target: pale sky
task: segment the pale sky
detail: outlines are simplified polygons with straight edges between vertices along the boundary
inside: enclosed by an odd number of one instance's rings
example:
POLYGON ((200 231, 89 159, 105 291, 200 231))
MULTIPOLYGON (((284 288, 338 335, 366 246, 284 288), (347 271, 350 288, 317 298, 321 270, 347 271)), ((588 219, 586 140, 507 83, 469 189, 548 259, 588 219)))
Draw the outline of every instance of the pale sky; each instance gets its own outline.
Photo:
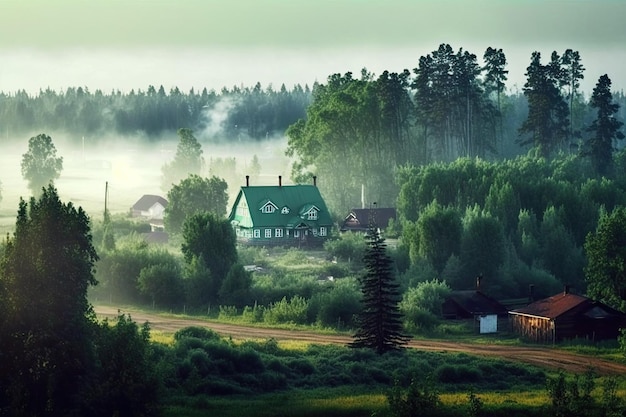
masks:
POLYGON ((363 67, 377 75, 386 70, 395 72, 416 68, 420 56, 430 53, 442 43, 449 43, 455 51, 462 48, 476 54, 480 64, 486 47, 502 48, 508 60, 509 89, 521 89, 525 80, 524 73, 533 51, 540 51, 546 64, 552 51, 562 52, 568 48, 579 51, 585 68, 583 90, 590 93, 601 74, 608 74, 613 83, 613 91, 626 88, 626 1, 616 0, 292 0, 0 0, 0 91, 12 93, 23 88, 32 94, 49 87, 55 90, 81 86, 107 93, 115 89, 128 91, 163 85, 167 91, 175 85, 186 93, 190 88, 218 90, 235 85, 252 86, 257 82, 277 88, 283 83, 288 87, 324 82, 329 74, 351 72, 358 74, 363 67))

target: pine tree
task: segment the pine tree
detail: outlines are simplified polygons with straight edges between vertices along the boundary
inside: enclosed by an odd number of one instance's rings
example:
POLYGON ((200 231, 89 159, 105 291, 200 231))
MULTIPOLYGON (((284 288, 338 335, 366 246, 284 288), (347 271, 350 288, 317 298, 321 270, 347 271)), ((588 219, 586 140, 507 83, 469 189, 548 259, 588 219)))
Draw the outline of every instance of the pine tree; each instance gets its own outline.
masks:
POLYGON ((611 90, 611 79, 605 74, 600 77, 594 89, 589 105, 597 110, 597 117, 587 129, 593 136, 588 140, 585 154, 589 155, 593 166, 598 174, 603 175, 610 173, 612 167, 613 155, 617 140, 623 139, 624 135, 621 131, 624 122, 619 121, 615 116, 619 109, 619 105, 613 102, 611 90))
POLYGON ((361 286, 363 308, 359 316, 359 323, 360 327, 355 334, 351 347, 359 348, 364 347, 374 349, 377 353, 381 354, 387 351, 399 349, 408 342, 408 337, 402 332, 402 315, 399 310, 398 303, 400 299, 399 287, 395 280, 393 269, 393 260, 387 255, 385 240, 381 235, 371 221, 366 237, 368 246, 364 256, 364 262, 366 271, 359 281, 361 286))

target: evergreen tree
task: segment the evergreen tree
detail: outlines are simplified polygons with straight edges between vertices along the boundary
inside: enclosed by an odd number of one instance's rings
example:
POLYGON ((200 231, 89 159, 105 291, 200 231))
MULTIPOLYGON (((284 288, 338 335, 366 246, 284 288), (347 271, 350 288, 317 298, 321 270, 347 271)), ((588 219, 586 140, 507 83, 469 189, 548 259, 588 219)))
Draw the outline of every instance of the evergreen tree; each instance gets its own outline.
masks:
POLYGON ((82 209, 60 202, 55 188, 49 184, 39 199, 31 198, 29 203, 20 201, 14 236, 8 239, 0 267, 0 338, 2 345, 0 352, 0 416, 9 410, 9 415, 51 416, 80 415, 93 364, 91 308, 86 298, 88 287, 96 283, 93 273, 94 264, 98 258, 92 243, 88 217, 82 209))
POLYGON ((520 134, 529 134, 529 136, 518 141, 519 145, 534 145, 541 157, 549 157, 565 144, 569 126, 567 105, 560 92, 563 76, 561 69, 556 63, 560 62, 558 55, 553 54, 551 63, 547 65, 541 65, 541 53, 533 52, 530 64, 527 68, 526 74, 527 78, 523 91, 528 101, 528 116, 519 130, 520 134))
POLYGON ((567 86, 567 96, 569 104, 570 121, 569 136, 570 142, 573 138, 574 134, 574 124, 575 118, 574 105, 574 101, 578 94, 580 86, 580 80, 584 79, 584 67, 581 63, 580 53, 571 49, 567 49, 561 58, 562 64, 564 68, 564 81, 567 86))
POLYGON ((622 122, 616 119, 615 115, 619 109, 619 105, 613 102, 612 94, 610 90, 611 84, 609 77, 605 74, 600 77, 594 89, 590 102, 590 106, 597 109, 597 116, 587 130, 594 134, 588 141, 585 153, 590 156, 592 164, 597 173, 601 175, 609 173, 612 166, 613 152, 615 148, 615 142, 624 138, 624 134, 620 130, 623 124, 622 122))
POLYGON ((368 246, 364 255, 365 273, 359 280, 361 288, 363 308, 359 315, 359 328, 350 347, 360 348, 364 347, 373 349, 379 354, 392 350, 400 349, 410 339, 402 332, 402 315, 399 309, 400 294, 398 285, 395 280, 393 269, 393 262, 386 252, 385 239, 381 237, 379 231, 373 226, 374 222, 370 222, 370 226, 366 237, 368 246))

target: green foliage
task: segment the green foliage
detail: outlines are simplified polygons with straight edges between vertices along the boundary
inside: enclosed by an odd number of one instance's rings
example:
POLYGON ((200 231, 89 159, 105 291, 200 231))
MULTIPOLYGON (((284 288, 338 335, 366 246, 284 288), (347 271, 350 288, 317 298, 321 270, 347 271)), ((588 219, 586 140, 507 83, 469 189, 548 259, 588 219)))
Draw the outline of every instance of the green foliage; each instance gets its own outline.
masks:
POLYGON ((41 191, 41 189, 54 182, 59 177, 63 167, 63 157, 56 157, 56 149, 50 136, 42 133, 29 139, 28 146, 28 151, 22 155, 21 170, 23 178, 28 182, 28 186, 33 195, 38 195, 41 191))
POLYGON ((324 326, 339 328, 352 328, 356 325, 355 318, 361 310, 361 296, 355 280, 351 278, 343 278, 334 282, 330 288, 326 291, 316 293, 311 299, 309 303, 309 317, 314 319, 318 323, 324 326))
POLYGON ((561 370, 556 377, 547 379, 546 385, 551 404, 552 413, 556 417, 564 417, 574 415, 583 417, 595 415, 594 411, 596 407, 595 401, 591 394, 595 387, 594 375, 592 370, 588 370, 581 379, 577 375, 570 381, 567 380, 565 375, 561 370))
POLYGON ((587 292, 589 296, 622 311, 626 311, 626 303, 623 298, 626 291, 626 274, 624 268, 626 264, 626 207, 617 207, 609 214, 602 214, 596 231, 588 235, 585 246, 588 263, 585 269, 585 275, 587 282, 587 292))
POLYGON ((84 405, 82 398, 88 387, 89 376, 93 363, 91 341, 92 334, 91 309, 86 297, 89 286, 95 284, 94 265, 98 258, 92 243, 88 217, 81 207, 77 209, 70 203, 62 203, 55 188, 50 184, 36 200, 33 196, 29 202, 20 201, 13 238, 8 237, 0 266, 0 338, 2 345, 3 364, 0 368, 0 414, 12 410, 11 414, 36 416, 78 414, 84 405))
POLYGON ((89 401, 90 415, 102 416, 123 415, 157 415, 160 396, 163 388, 153 368, 157 359, 151 356, 151 347, 149 339, 149 325, 146 323, 140 327, 132 321, 130 316, 119 315, 113 324, 106 320, 98 327, 97 338, 95 342, 97 363, 97 383, 93 388, 89 401))
POLYGON ((187 128, 180 128, 177 132, 179 139, 175 156, 172 162, 162 165, 162 182, 161 187, 163 191, 168 192, 173 185, 178 183, 183 179, 190 175, 200 175, 204 162, 202 155, 202 146, 195 137, 192 130, 187 128))
POLYGON ((498 276, 497 271, 504 261, 505 255, 505 241, 502 223, 488 214, 481 212, 476 206, 472 209, 468 209, 463 220, 464 226, 460 248, 460 257, 462 268, 462 276, 466 278, 463 282, 459 282, 457 289, 463 289, 472 288, 472 281, 468 282, 467 278, 472 280, 478 276, 484 276, 486 283, 494 282, 498 276))
POLYGON ((208 212, 194 214, 184 222, 182 235, 184 241, 181 248, 186 264, 191 266, 195 265, 193 279, 201 279, 206 278, 204 284, 195 289, 203 291, 198 296, 203 305, 207 303, 215 303, 218 299, 218 294, 230 270, 237 261, 236 239, 235 234, 228 220, 208 212), (205 271, 211 272, 208 276, 205 271))
POLYGON ((362 267, 362 261, 366 248, 366 242, 362 234, 355 233, 343 233, 339 239, 327 240, 324 244, 324 248, 328 253, 332 257, 342 261, 351 263, 351 264, 355 270, 362 267))
POLYGON ((172 263, 168 264, 162 263, 142 268, 139 274, 138 281, 138 287, 141 294, 147 296, 152 300, 153 304, 157 304, 162 307, 172 307, 180 305, 184 300, 184 290, 179 263, 172 263))
POLYGON ((179 289, 181 285, 180 280, 180 259, 165 249, 149 246, 139 235, 133 234, 119 240, 114 250, 103 253, 101 258, 97 265, 96 274, 100 284, 91 291, 90 295, 94 297, 103 298, 109 301, 139 303, 150 301, 158 302, 155 296, 168 306, 170 302, 177 304, 174 295, 180 295, 179 289), (141 275, 145 269, 143 289, 139 281, 141 275), (171 290, 176 293, 170 296, 167 292, 171 290))
POLYGON ((307 313, 309 304, 307 300, 299 296, 294 296, 289 300, 285 297, 279 301, 271 304, 264 312, 264 322, 271 324, 286 323, 305 324, 307 321, 307 313))
POLYGON ((610 209, 625 205, 624 190, 626 183, 618 178, 590 179, 589 161, 573 155, 557 154, 553 160, 525 156, 494 163, 478 160, 460 159, 448 164, 434 164, 417 167, 406 166, 398 171, 397 178, 401 188, 398 203, 399 216, 403 223, 403 244, 409 248, 411 267, 421 264, 424 259, 434 267, 438 278, 444 277, 453 288, 469 288, 474 277, 482 272, 486 278, 485 283, 491 295, 510 297, 527 296, 528 279, 522 277, 520 271, 531 269, 536 278, 550 277, 548 282, 534 281, 538 289, 546 285, 552 288, 555 277, 560 285, 568 284, 584 292, 583 269, 586 259, 583 247, 587 234, 596 228, 599 209, 604 206, 610 209), (444 224, 446 209, 451 213, 463 213, 464 219, 459 233, 458 220, 450 226, 434 227, 444 224), (513 270, 516 280, 506 273, 513 270))
POLYGON ((541 64, 541 53, 533 52, 526 74, 527 80, 524 86, 523 91, 528 101, 528 115, 526 120, 519 129, 521 134, 528 134, 527 138, 523 137, 518 141, 522 145, 533 145, 539 156, 548 158, 553 155, 557 150, 562 149, 567 142, 569 124, 567 104, 560 91, 562 71, 560 59, 557 53, 553 51, 550 64, 545 65, 541 64))
POLYGON ((441 273, 449 257, 454 254, 458 254, 460 250, 460 244, 462 233, 462 224, 461 219, 457 211, 452 208, 444 208, 435 201, 426 208, 417 222, 417 236, 409 239, 411 239, 411 258, 414 263, 418 255, 425 258, 430 261, 437 272, 441 273))
POLYGON ((221 319, 228 319, 234 317, 238 315, 237 307, 232 305, 220 305, 219 308, 219 313, 218 318, 221 319))
POLYGON ((207 212, 213 213, 218 217, 223 217, 226 213, 228 201, 227 184, 223 179, 214 176, 210 178, 203 178, 197 175, 191 174, 172 186, 167 195, 168 199, 168 204, 164 213, 164 224, 167 231, 175 234, 180 233, 186 220, 196 214, 207 212))
POLYGON ((616 141, 624 139, 625 135, 620 131, 624 123, 615 117, 619 110, 619 105, 613 102, 612 94, 610 90, 611 84, 610 78, 605 74, 599 78, 593 92, 590 101, 590 106, 598 111, 596 118, 587 129, 587 130, 593 134, 587 141, 587 148, 585 153, 590 156, 592 164, 596 172, 600 175, 604 175, 611 172, 613 165, 613 155, 616 141))
POLYGON ((252 280, 251 273, 245 270, 243 266, 239 263, 235 263, 231 267, 220 288, 218 295, 221 303, 234 305, 238 307, 242 307, 249 303, 250 299, 250 288, 252 284, 252 280))
POLYGON ((309 299, 317 292, 323 289, 318 282, 318 277, 310 275, 307 271, 299 273, 295 272, 287 272, 282 269, 273 268, 267 273, 255 273, 251 290, 251 298, 262 305, 269 305, 270 303, 279 301, 284 297, 291 298, 297 295, 309 299))
POLYGON ((469 417, 480 417, 484 415, 484 404, 480 397, 479 398, 472 389, 468 394, 468 413, 469 417))
POLYGON ((411 332, 416 332, 422 330, 432 330, 441 316, 441 308, 446 296, 450 293, 450 288, 445 281, 434 280, 421 282, 415 287, 410 288, 402 295, 402 300, 399 305, 400 310, 404 317, 404 325, 407 330, 411 332))
POLYGON ((189 326, 191 327, 186 327, 175 332, 173 337, 176 342, 185 338, 193 338, 205 340, 212 340, 216 341, 222 338, 214 331, 210 329, 203 327, 193 326, 189 326))
POLYGON ((358 328, 354 336, 351 346, 357 348, 365 347, 375 350, 379 355, 391 350, 399 349, 409 340, 402 330, 402 315, 399 310, 398 303, 400 299, 399 286, 396 282, 392 266, 392 259, 387 255, 385 241, 376 229, 372 227, 368 231, 367 238, 368 246, 364 255, 365 273, 360 277, 359 282, 362 295, 362 310, 358 316, 358 328))
POLYGON ((316 84, 313 94, 313 101, 307 109, 307 116, 287 128, 288 146, 287 154, 298 160, 293 164, 292 177, 297 181, 302 181, 313 172, 325 173, 320 188, 331 211, 340 213, 360 204, 361 187, 365 186, 369 199, 385 206, 391 206, 395 199, 396 190, 393 180, 393 173, 396 163, 401 164, 408 161, 415 148, 410 127, 412 105, 408 90, 408 71, 398 74, 385 71, 377 80, 364 70, 360 79, 354 78, 351 73, 330 75, 326 84, 316 84))
POLYGON ((393 387, 387 394, 387 399, 391 413, 395 417, 435 417, 441 415, 442 405, 437 388, 429 380, 412 380, 408 387, 404 388, 400 386, 398 381, 395 382, 393 387))

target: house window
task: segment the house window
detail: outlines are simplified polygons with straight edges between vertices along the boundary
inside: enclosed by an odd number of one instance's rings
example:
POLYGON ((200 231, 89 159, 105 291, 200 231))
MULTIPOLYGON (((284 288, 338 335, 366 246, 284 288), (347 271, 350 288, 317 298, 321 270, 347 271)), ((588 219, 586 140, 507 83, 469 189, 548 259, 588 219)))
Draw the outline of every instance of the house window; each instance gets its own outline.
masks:
POLYGON ((289 214, 290 210, 287 206, 286 206, 281 209, 281 214, 289 214))
POLYGON ((294 237, 296 237, 296 238, 300 236, 300 234, 299 230, 294 230, 294 237))
POLYGON ((327 235, 327 231, 326 227, 320 227, 319 232, 320 236, 325 236, 327 235))
POLYGON ((276 229, 275 230, 275 237, 280 238, 284 237, 283 236, 283 229, 278 228, 276 229))
POLYGON ((272 236, 272 234, 271 229, 265 229, 265 238, 271 238, 272 236))
POLYGON ((255 229, 253 233, 254 233, 254 238, 260 238, 260 229, 255 229))
POLYGON ((262 212, 265 213, 272 213, 275 211, 275 207, 273 205, 269 204, 266 205, 262 207, 262 212))
POLYGON ((308 212, 308 220, 317 220, 317 211, 313 209, 308 212))

